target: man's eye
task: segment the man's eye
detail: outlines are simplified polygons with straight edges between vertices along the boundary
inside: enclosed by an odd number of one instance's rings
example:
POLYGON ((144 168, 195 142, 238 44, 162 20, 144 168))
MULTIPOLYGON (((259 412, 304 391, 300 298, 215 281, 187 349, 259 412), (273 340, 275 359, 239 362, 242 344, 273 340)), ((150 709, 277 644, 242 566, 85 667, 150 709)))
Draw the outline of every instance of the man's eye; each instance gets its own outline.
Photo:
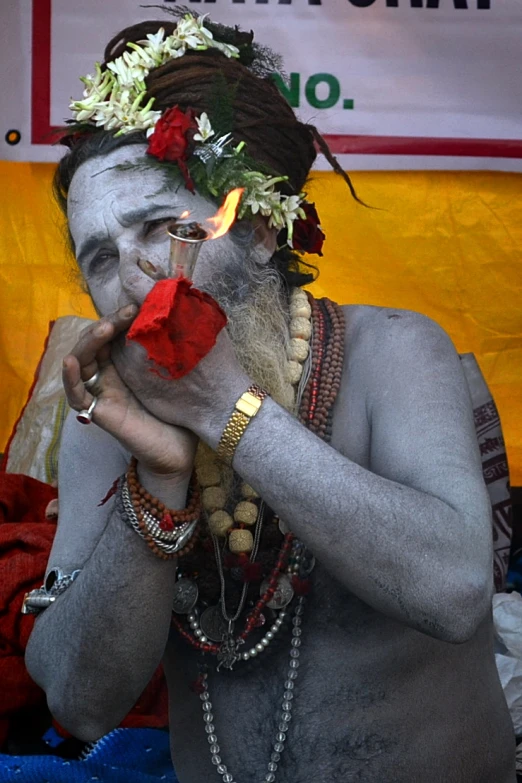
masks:
POLYGON ((167 217, 153 220, 149 221, 145 224, 144 231, 145 237, 157 230, 162 229, 166 233, 165 229, 168 224, 176 221, 176 217, 172 216, 167 217))
POLYGON ((116 259, 116 253, 109 251, 101 251, 92 259, 88 266, 89 275, 107 266, 116 259))

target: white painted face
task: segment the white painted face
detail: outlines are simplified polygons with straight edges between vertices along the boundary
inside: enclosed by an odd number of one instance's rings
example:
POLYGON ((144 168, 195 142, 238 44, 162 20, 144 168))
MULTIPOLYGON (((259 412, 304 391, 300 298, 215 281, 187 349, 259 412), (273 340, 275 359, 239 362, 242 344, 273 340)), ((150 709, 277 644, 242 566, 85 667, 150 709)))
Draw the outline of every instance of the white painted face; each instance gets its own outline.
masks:
MULTIPOLYGON (((141 304, 155 283, 138 266, 138 260, 146 260, 167 274, 170 248, 170 240, 166 232, 166 225, 188 209, 192 219, 201 222, 216 213, 216 205, 197 194, 191 194, 180 180, 180 187, 170 186, 161 169, 136 167, 128 169, 114 168, 123 164, 142 163, 145 158, 146 147, 142 145, 131 145, 92 159, 81 165, 73 177, 68 196, 68 220, 78 262, 97 310, 104 316, 129 303, 141 304)), ((238 249, 226 234, 223 238, 203 243, 194 275, 194 284, 204 289, 206 280, 233 255, 237 255, 238 249)))

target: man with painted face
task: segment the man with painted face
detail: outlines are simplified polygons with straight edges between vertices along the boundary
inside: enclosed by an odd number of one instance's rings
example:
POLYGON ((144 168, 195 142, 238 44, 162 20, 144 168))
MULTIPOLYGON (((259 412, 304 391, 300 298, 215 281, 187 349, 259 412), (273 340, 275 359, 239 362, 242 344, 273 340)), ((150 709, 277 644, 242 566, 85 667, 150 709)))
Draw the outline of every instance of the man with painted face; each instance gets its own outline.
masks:
POLYGON ((447 335, 431 320, 414 312, 310 300, 298 286, 307 280, 299 250, 320 250, 321 231, 302 190, 315 154, 316 130, 299 122, 267 77, 271 64, 248 36, 184 16, 171 23, 146 22, 119 33, 107 47, 104 65, 85 81, 84 100, 76 103, 70 150, 58 167, 56 182, 78 262, 100 317, 64 360, 63 378, 69 404, 90 427, 69 415, 65 425, 59 472, 60 517, 48 568, 46 609, 38 618, 26 652, 29 671, 46 692, 52 714, 75 736, 91 742, 120 724, 162 660, 169 687, 173 763, 181 783, 347 781, 410 783, 514 783, 513 733, 494 663, 491 617, 492 567, 490 504, 482 477, 469 396, 459 359, 447 335), (239 219, 229 235, 202 245, 193 284, 217 300, 229 319, 211 351, 187 374, 173 381, 152 373, 143 347, 124 338, 157 276, 168 274, 169 242, 166 227, 188 209, 192 219, 203 224, 230 189, 245 186, 239 219), (117 478, 112 497, 100 503, 117 478))

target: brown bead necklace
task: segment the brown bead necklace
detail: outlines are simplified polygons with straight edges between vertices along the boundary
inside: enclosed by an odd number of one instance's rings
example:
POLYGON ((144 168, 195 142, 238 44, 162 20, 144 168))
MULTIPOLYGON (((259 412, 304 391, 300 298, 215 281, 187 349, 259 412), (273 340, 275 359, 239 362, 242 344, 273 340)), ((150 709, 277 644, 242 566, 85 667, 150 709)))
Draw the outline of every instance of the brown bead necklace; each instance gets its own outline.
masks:
MULTIPOLYGON (((309 569, 310 557, 303 556, 303 547, 290 531, 284 535, 275 563, 266 577, 263 591, 253 607, 246 615, 243 630, 232 639, 233 623, 227 629, 222 624, 218 632, 221 641, 211 640, 200 627, 198 611, 195 607, 198 592, 171 617, 173 625, 184 639, 195 649, 218 657, 221 665, 230 668, 239 660, 247 660, 266 647, 280 627, 287 614, 285 603, 268 634, 249 651, 241 654, 237 651, 262 620, 263 613, 278 591, 282 583, 291 585, 292 595, 303 596, 309 589, 309 569), (299 562, 305 564, 304 570, 300 570, 299 562)), ((309 293, 308 297, 312 312, 313 329, 311 343, 311 363, 310 374, 301 398, 298 417, 303 424, 323 440, 329 442, 332 430, 333 407, 340 387, 342 373, 345 329, 343 312, 340 307, 328 299, 315 300, 309 293)), ((262 525, 262 512, 256 525, 262 525)), ((197 574, 190 575, 197 580, 197 574)))

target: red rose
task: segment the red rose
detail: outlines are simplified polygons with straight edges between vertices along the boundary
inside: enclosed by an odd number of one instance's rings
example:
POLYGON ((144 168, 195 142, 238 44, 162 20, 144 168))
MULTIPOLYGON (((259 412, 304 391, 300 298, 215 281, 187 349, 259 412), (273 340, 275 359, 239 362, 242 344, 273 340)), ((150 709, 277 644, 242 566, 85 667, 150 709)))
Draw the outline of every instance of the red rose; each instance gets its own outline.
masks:
POLYGON ((306 217, 297 219, 293 225, 293 236, 292 243, 295 250, 322 256, 322 245, 325 239, 325 235, 321 229, 318 215, 314 204, 306 202, 302 202, 301 206, 305 213, 306 217))
POLYGON ((194 188, 186 163, 188 156, 188 148, 191 141, 192 133, 197 130, 197 124, 190 109, 183 113, 177 105, 165 111, 156 124, 154 131, 149 138, 147 153, 163 161, 176 162, 181 170, 187 188, 193 192, 194 188))

